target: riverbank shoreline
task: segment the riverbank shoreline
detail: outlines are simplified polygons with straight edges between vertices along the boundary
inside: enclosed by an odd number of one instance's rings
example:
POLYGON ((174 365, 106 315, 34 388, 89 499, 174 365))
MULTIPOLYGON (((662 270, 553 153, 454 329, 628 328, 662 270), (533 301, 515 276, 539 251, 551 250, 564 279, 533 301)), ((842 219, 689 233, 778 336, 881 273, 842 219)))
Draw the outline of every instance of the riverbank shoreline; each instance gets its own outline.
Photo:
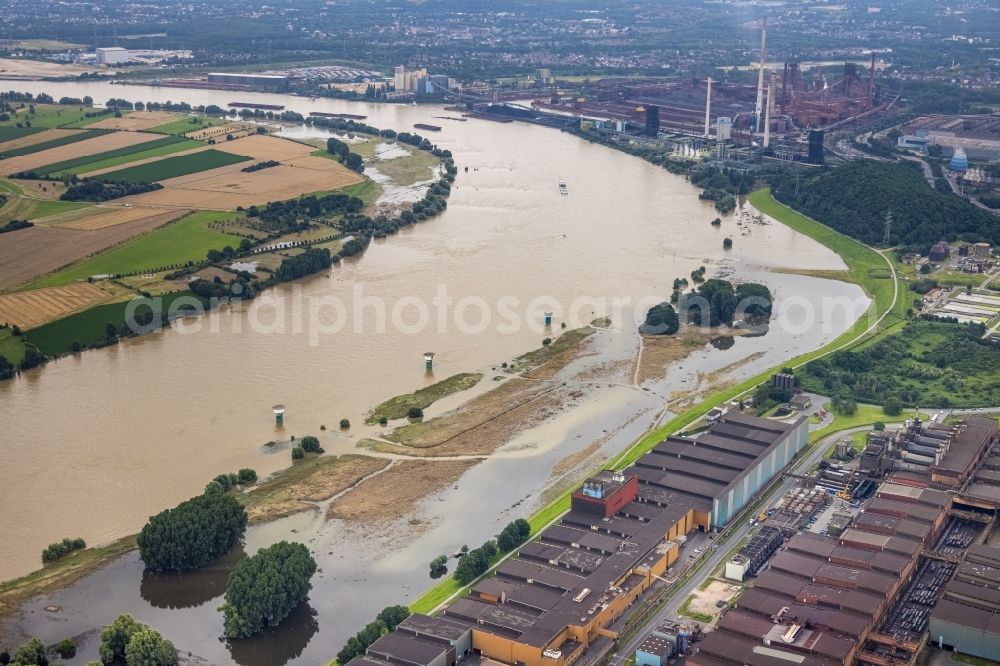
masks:
MULTIPOLYGON (((876 316, 875 323, 869 325, 864 315, 847 331, 833 341, 814 351, 797 357, 782 365, 707 396, 695 405, 649 432, 604 465, 607 469, 621 470, 628 466, 665 438, 680 432, 705 415, 715 405, 733 400, 747 394, 780 367, 799 367, 815 359, 855 345, 878 334, 880 324, 893 313, 900 299, 898 277, 892 264, 885 256, 871 248, 793 210, 774 200, 767 188, 753 192, 748 198, 752 206, 774 219, 819 242, 839 255, 849 267, 845 276, 861 286, 872 299, 870 309, 876 316), (893 276, 891 293, 877 287, 868 273, 871 263, 881 268, 880 263, 887 264, 893 276)), ((450 578, 426 590, 409 606, 413 612, 433 613, 473 585, 462 586, 450 578)), ((568 491, 537 511, 528 519, 532 529, 532 534, 536 534, 568 511, 570 495, 568 491)))
MULTIPOLYGON (((365 454, 363 447, 355 454, 308 456, 275 473, 244 492, 235 495, 247 509, 250 525, 263 525, 304 511, 329 512, 329 517, 351 520, 372 520, 380 512, 384 518, 390 517, 386 510, 396 502, 394 492, 405 495, 409 504, 434 493, 435 487, 428 485, 417 495, 404 490, 413 469, 393 470, 394 462, 431 463, 433 459, 421 458, 419 449, 399 446, 400 451, 377 451, 376 455, 365 454), (386 501, 376 512, 359 497, 367 494, 366 483, 387 472, 392 472, 394 483, 387 485, 380 482, 378 494, 386 501), (350 497, 350 505, 342 512, 333 510, 339 497, 350 497)), ((130 534, 111 543, 82 550, 20 577, 0 583, 0 628, 4 625, 26 601, 64 588, 135 550, 138 534, 130 534)), ((506 398, 505 385, 531 372, 555 373, 575 360, 586 351, 584 343, 597 329, 565 331, 553 344, 540 347, 519 357, 523 365, 519 373, 485 393, 499 392, 506 398)), ((465 421, 463 406, 433 420, 445 422, 459 414, 457 427, 445 428, 456 436, 478 429, 483 423, 465 421)), ((471 455, 465 461, 441 460, 443 464, 462 462, 456 467, 453 463, 437 485, 449 485, 468 465, 477 463, 489 455, 471 455)), ((497 418, 497 414, 487 414, 485 420, 497 418)), ((540 382, 524 379, 534 386, 540 382)), ((492 401, 501 407, 502 401, 492 401)))

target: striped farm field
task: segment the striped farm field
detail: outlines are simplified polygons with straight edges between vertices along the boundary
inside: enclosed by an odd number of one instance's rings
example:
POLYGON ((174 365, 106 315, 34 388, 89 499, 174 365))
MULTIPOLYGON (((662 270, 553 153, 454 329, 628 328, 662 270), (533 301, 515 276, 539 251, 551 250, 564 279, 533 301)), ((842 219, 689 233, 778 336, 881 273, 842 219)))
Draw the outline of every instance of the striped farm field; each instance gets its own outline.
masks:
POLYGON ((89 283, 78 284, 0 295, 0 322, 18 326, 25 331, 49 321, 109 299, 111 294, 89 283))
POLYGON ((71 159, 41 167, 34 170, 38 175, 60 177, 64 175, 73 175, 100 170, 149 158, 162 156, 183 150, 201 147, 202 143, 175 136, 168 136, 143 143, 128 146, 92 155, 71 159))
MULTIPOLYGON (((33 171, 39 168, 65 161, 115 150, 128 146, 147 143, 163 137, 154 134, 137 132, 120 132, 92 130, 68 137, 77 141, 21 155, 0 160, 0 174, 13 174, 33 171)), ((47 144, 40 144, 32 147, 36 149, 47 144)))
MULTIPOLYGON (((84 210, 76 210, 40 219, 37 223, 52 226, 57 226, 64 229, 74 229, 88 231, 97 230, 146 219, 169 212, 159 208, 151 208, 132 206, 128 207, 104 205, 96 205, 84 210)), ((179 218, 186 211, 175 211, 179 218)))
POLYGON ((0 141, 5 143, 25 137, 32 134, 40 133, 43 129, 31 127, 0 126, 0 141))
POLYGON ((81 133, 84 130, 72 129, 47 129, 49 130, 36 129, 28 133, 19 135, 6 134, 2 131, 10 128, 0 127, 0 155, 23 148, 81 133), (5 139, 4 136, 10 136, 10 139, 5 139))
POLYGON ((10 158, 28 155, 70 144, 98 137, 102 135, 110 132, 110 130, 78 130, 68 133, 63 133, 59 136, 52 139, 40 142, 23 145, 19 148, 9 149, 0 152, 0 156, 6 158, 10 158))
POLYGON ((181 156, 169 157, 140 165, 106 173, 101 175, 101 180, 140 182, 154 182, 201 172, 250 160, 250 157, 214 150, 207 150, 181 156))

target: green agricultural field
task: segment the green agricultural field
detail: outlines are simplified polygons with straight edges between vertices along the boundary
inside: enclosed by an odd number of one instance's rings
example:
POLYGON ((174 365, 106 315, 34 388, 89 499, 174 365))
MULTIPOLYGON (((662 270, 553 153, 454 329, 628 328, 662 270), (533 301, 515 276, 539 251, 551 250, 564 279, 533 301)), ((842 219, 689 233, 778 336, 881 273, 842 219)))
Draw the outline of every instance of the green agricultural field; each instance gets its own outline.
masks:
POLYGON ((82 132, 69 135, 56 139, 4 152, 2 156, 6 158, 31 154, 45 150, 97 137, 112 131, 113 130, 87 130, 82 132))
POLYGON ((15 219, 24 220, 32 220, 84 207, 92 204, 85 202, 66 202, 55 200, 45 200, 16 196, 8 196, 8 200, 0 209, 0 225, 15 219))
POLYGON ((209 228, 209 223, 236 218, 238 213, 207 211, 199 211, 124 244, 95 256, 32 284, 30 288, 46 287, 67 284, 86 279, 93 275, 133 273, 204 260, 209 249, 221 249, 228 245, 235 247, 241 242, 242 238, 209 228))
MULTIPOLYGON (((337 190, 331 192, 336 192, 359 198, 364 202, 366 213, 372 207, 384 190, 381 185, 374 181, 366 179, 365 181, 337 190)), ((321 193, 315 193, 317 197, 321 193)))
POLYGON ((16 366, 20 363, 23 357, 24 349, 24 344, 22 338, 13 335, 11 329, 5 327, 0 329, 0 355, 7 359, 10 363, 16 366))
POLYGON ((116 171, 101 175, 100 179, 110 181, 155 182, 251 160, 251 158, 215 150, 208 150, 192 154, 168 158, 116 171))
MULTIPOLYGON (((99 346, 107 343, 107 326, 110 322, 120 329, 125 319, 128 302, 118 302, 98 306, 49 323, 35 329, 25 335, 29 341, 37 346, 40 352, 47 356, 58 356, 72 351, 74 340, 85 346, 99 346)), ((179 298, 184 297, 195 298, 188 290, 158 297, 164 312, 169 312, 172 303, 179 298)))
POLYGON ((152 128, 146 131, 164 134, 180 135, 206 128, 223 124, 230 121, 227 119, 208 116, 197 116, 193 117, 187 116, 152 128))
POLYGON ((42 128, 28 127, 19 128, 15 126, 0 126, 0 143, 17 139, 42 131, 42 128))
POLYGON ((34 170, 38 175, 60 177, 69 174, 79 174, 129 163, 149 158, 162 156, 181 151, 201 147, 203 143, 178 136, 168 136, 156 140, 65 161, 41 167, 34 170))
POLYGON ((23 194, 24 192, 22 188, 17 184, 6 179, 0 178, 0 194, 23 194))
POLYGON ((34 220, 57 214, 94 205, 89 202, 77 202, 54 200, 44 200, 32 199, 33 205, 33 210, 30 217, 25 219, 34 220))
POLYGON ((2 125, 14 126, 18 123, 30 122, 32 128, 44 129, 60 127, 82 127, 108 117, 109 113, 101 113, 88 118, 87 113, 95 113, 102 110, 89 107, 67 106, 55 104, 34 104, 34 113, 28 113, 27 106, 16 114, 12 114, 10 119, 2 125))

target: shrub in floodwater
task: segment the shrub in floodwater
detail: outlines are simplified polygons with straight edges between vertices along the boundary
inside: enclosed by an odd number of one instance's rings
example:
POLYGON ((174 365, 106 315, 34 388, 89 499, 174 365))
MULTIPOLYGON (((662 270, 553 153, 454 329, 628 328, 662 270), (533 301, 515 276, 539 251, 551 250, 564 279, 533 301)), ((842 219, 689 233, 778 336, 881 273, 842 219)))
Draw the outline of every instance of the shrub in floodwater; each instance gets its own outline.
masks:
POLYGON ((72 640, 67 638, 57 643, 56 648, 55 648, 60 657, 67 659, 74 657, 76 653, 76 648, 75 644, 72 640))
POLYGON ((543 339, 542 344, 544 346, 548 346, 552 343, 552 339, 547 337, 543 339))
POLYGON ((303 459, 305 452, 301 447, 297 446, 292 448, 291 452, 291 456, 293 460, 298 460, 303 459))
POLYGON ((242 468, 237 472, 238 483, 241 485, 245 485, 254 483, 258 480, 258 476, 255 470, 250 468, 242 468))
POLYGON ((380 417, 378 422, 380 426, 387 426, 388 422, 388 421, 387 417, 383 416, 381 417, 380 417))
POLYGON ((345 418, 344 418, 340 420, 340 424, 339 424, 341 429, 349 429, 350 427, 350 423, 349 419, 345 418))
POLYGON ((410 407, 407 414, 408 418, 414 419, 418 419, 423 418, 424 414, 422 409, 418 406, 410 407))
POLYGON ((309 453, 322 453, 324 452, 317 437, 309 435, 302 438, 300 445, 304 452, 309 453))
POLYGON ((51 544, 43 550, 42 557, 43 563, 53 562, 67 555, 73 551, 85 548, 86 546, 85 541, 81 538, 64 538, 62 541, 51 544))

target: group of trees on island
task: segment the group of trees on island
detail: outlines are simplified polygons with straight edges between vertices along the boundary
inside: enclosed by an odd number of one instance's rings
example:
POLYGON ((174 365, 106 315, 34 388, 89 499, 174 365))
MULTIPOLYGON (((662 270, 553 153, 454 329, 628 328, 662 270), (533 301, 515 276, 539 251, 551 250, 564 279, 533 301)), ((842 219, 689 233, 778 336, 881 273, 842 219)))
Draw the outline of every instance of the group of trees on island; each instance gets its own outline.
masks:
MULTIPOLYGON (((245 467, 236 473, 219 475, 208 484, 205 492, 151 518, 138 537, 139 554, 147 570, 154 572, 191 570, 202 567, 229 551, 242 540, 247 524, 247 514, 241 503, 226 492, 238 486, 257 482, 257 472, 245 467)), ((315 560, 303 544, 281 541, 239 562, 229 577, 223 607, 225 637, 232 639, 246 638, 278 624, 308 595, 316 568, 315 560)), ((131 666, 168 666, 176 662, 165 660, 169 654, 176 654, 169 642, 143 632, 144 628, 127 616, 121 616, 102 636, 101 658, 106 661, 123 658, 131 666), (159 655, 155 660, 134 660, 129 652, 159 655)), ((322 451, 316 437, 305 437, 302 443, 312 451, 322 451)))
POLYGON ((689 284, 685 278, 675 279, 671 302, 663 302, 651 307, 640 330, 643 334, 660 335, 670 335, 678 332, 681 322, 706 327, 732 325, 738 317, 750 323, 756 323, 768 321, 772 313, 773 298, 769 288, 762 284, 749 282, 734 284, 728 281, 716 278, 705 280, 703 267, 691 273, 693 281, 700 284, 689 292, 682 291, 689 284))
POLYGON ((835 168, 827 168, 802 176, 776 175, 771 180, 772 192, 779 201, 853 238, 872 245, 882 245, 886 216, 891 210, 890 244, 905 252, 913 251, 926 254, 930 246, 941 240, 1000 243, 1000 226, 993 215, 949 193, 939 192, 928 186, 916 165, 857 160, 835 168))
POLYGON ((188 570, 202 567, 214 559, 226 553, 242 539, 247 525, 247 515, 245 509, 234 497, 218 492, 209 492, 185 501, 173 509, 167 509, 152 517, 142 530, 138 538, 138 547, 140 556, 148 570, 155 572, 188 570))
POLYGON ((123 613, 102 631, 99 652, 102 663, 107 664, 124 662, 128 666, 172 666, 177 663, 177 651, 172 643, 155 630, 123 613))
POLYGON ((306 598, 311 588, 310 580, 316 569, 316 563, 304 544, 280 541, 239 562, 229 577, 222 609, 225 617, 224 632, 227 638, 236 639, 247 638, 281 622, 300 603, 306 598))

